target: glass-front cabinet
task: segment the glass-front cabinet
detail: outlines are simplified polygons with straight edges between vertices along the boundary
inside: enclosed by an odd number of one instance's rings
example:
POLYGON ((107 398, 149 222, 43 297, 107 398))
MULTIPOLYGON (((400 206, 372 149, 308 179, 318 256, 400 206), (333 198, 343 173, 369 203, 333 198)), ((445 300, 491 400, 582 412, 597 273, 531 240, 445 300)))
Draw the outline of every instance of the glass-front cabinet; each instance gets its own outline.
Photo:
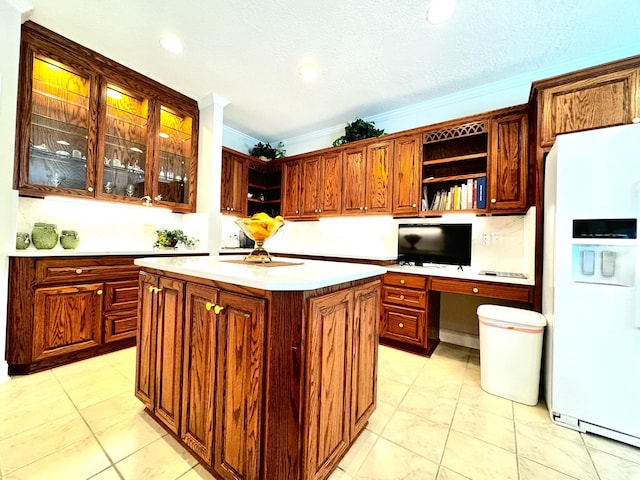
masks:
POLYGON ((14 186, 23 195, 35 196, 56 195, 82 196, 104 200, 166 207, 179 212, 195 212, 195 190, 197 171, 197 141, 198 107, 196 102, 73 42, 29 21, 22 26, 20 77, 18 100, 14 186))
POLYGON ((90 128, 92 117, 95 113, 90 100, 96 77, 88 72, 80 70, 43 55, 32 54, 25 68, 30 74, 27 84, 23 86, 28 105, 24 112, 27 141, 22 146, 23 158, 27 159, 22 164, 21 186, 35 191, 72 192, 77 195, 92 195, 91 169, 87 168, 92 156, 91 146, 95 144, 94 133, 90 128))

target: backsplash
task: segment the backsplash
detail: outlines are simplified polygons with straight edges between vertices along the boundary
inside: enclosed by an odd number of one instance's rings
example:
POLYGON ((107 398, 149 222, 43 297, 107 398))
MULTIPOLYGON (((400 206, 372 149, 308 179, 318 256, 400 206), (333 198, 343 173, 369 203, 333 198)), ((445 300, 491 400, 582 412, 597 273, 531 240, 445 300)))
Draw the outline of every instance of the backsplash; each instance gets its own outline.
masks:
POLYGON ((62 230, 77 230, 81 241, 76 251, 140 251, 151 250, 156 237, 155 230, 162 227, 173 229, 182 229, 186 235, 196 237, 199 241, 196 248, 207 248, 207 214, 177 214, 164 209, 112 203, 63 198, 61 197, 42 199, 19 197, 16 224, 16 231, 30 233, 35 222, 44 222, 56 224, 58 233, 62 230))

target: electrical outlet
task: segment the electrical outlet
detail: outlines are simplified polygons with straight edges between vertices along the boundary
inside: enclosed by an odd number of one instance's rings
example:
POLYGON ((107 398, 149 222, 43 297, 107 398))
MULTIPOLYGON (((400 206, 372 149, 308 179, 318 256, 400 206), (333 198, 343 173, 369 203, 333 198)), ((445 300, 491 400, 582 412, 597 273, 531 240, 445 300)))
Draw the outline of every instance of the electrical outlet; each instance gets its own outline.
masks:
POLYGON ((490 245, 491 243, 491 238, 489 234, 487 233, 482 233, 481 236, 481 245, 486 246, 490 245))
POLYGON ((501 233, 497 232, 493 232, 491 235, 491 239, 493 244, 500 244, 501 242, 501 233))

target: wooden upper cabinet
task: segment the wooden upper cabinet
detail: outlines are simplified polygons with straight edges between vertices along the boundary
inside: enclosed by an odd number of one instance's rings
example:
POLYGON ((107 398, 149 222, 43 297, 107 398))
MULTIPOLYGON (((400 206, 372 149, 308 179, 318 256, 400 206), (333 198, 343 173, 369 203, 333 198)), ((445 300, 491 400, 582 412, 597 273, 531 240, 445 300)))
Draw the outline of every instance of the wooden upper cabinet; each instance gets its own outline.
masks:
POLYGON ((638 97, 640 68, 629 68, 622 70, 600 74, 595 69, 592 77, 572 81, 570 78, 560 77, 547 87, 544 81, 533 87, 540 91, 539 110, 540 147, 551 147, 555 141, 556 135, 566 133, 631 123, 634 118, 640 116, 640 101, 638 97))
POLYGON ((221 183, 221 212, 226 213, 240 215, 247 215, 248 171, 248 161, 243 157, 223 149, 222 156, 221 183))
POLYGON ((395 139, 393 149, 393 181, 392 183, 393 195, 392 211, 394 215, 405 215, 414 216, 418 214, 420 209, 421 191, 421 151, 422 143, 420 135, 413 135, 395 139))
POLYGON ((301 159, 302 168, 301 173, 302 177, 302 201, 301 216, 307 217, 335 215, 339 215, 341 200, 342 151, 332 151, 328 153, 301 159))
POLYGON ((302 169, 301 163, 298 159, 294 161, 287 161, 282 164, 282 185, 281 192, 282 196, 281 207, 281 216, 288 218, 299 218, 301 210, 301 185, 302 179, 301 175, 302 169))
POLYGON ((500 211, 524 212, 527 208, 528 146, 528 130, 527 111, 520 113, 499 117, 491 121, 490 130, 488 192, 488 209, 493 212, 500 211))
POLYGON ((343 178, 342 215, 361 215, 369 213, 391 213, 391 200, 390 183, 392 141, 385 142, 378 142, 359 147, 345 148, 343 156, 343 178))
POLYGON ((145 202, 166 207, 178 212, 195 212, 195 190, 197 171, 198 107, 196 102, 121 65, 31 22, 25 22, 22 29, 17 111, 16 156, 14 163, 14 186, 21 194, 42 197, 48 194, 66 195, 137 204, 145 202))

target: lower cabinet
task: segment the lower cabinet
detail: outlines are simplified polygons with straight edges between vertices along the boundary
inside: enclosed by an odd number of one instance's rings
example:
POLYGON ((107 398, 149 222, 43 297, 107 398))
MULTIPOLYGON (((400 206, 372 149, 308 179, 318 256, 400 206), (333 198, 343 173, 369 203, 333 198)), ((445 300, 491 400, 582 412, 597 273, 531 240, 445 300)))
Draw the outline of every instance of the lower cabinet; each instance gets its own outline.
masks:
POLYGON ((29 373, 134 345, 137 325, 138 268, 131 257, 10 257, 7 321, 7 341, 6 358, 11 375, 29 373))
POLYGON ((250 295, 235 285, 200 282, 195 278, 173 278, 159 271, 142 271, 140 278, 140 312, 136 386, 136 395, 161 424, 193 452, 216 478, 227 480, 280 478, 323 480, 329 476, 365 425, 376 406, 377 338, 380 304, 380 281, 364 282, 334 291, 294 292, 278 293, 253 289, 250 295), (307 332, 290 343, 266 335, 273 324, 291 324, 289 332, 307 332), (268 386, 283 381, 291 390, 270 393, 268 386), (270 303, 276 298, 291 300, 290 306, 270 303), (280 401, 288 394, 289 402, 280 401))
POLYGON ((386 344, 430 355, 435 349, 439 341, 439 294, 429 291, 428 286, 429 278, 425 276, 389 272, 383 276, 381 321, 380 326, 380 342, 386 344))

